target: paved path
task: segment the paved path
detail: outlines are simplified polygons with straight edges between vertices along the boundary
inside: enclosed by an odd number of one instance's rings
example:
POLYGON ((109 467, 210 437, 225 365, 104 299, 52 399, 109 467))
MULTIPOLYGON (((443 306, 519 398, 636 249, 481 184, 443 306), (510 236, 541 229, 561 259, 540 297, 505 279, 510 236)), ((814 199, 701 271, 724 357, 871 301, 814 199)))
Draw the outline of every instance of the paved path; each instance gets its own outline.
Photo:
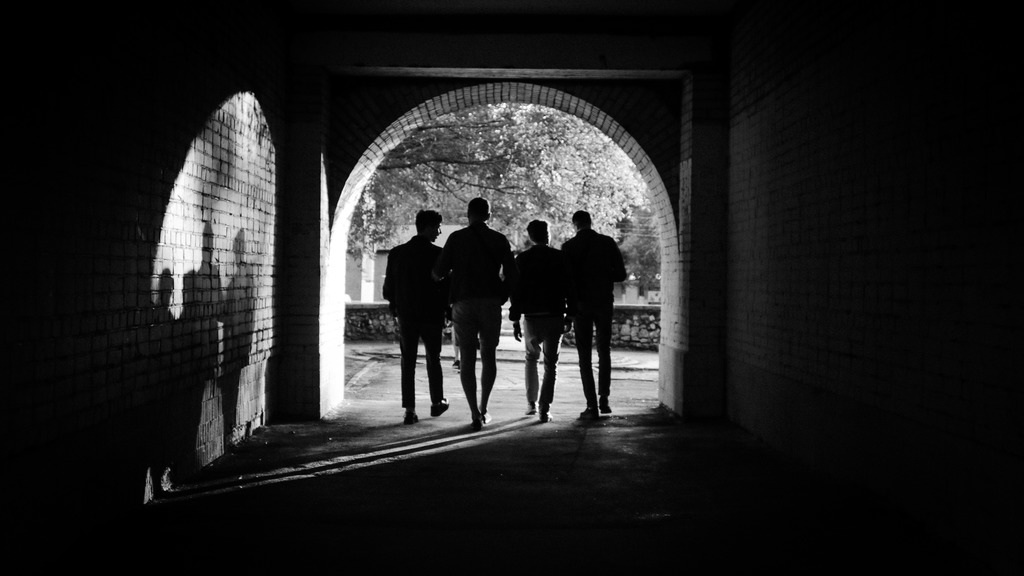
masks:
POLYGON ((76 566, 133 567, 155 566, 165 570, 384 572, 410 571, 489 574, 549 572, 593 573, 770 574, 987 574, 975 562, 927 534, 880 499, 855 488, 814 476, 728 422, 685 422, 661 409, 656 398, 657 374, 648 357, 619 353, 613 383, 612 414, 592 423, 576 420, 583 396, 570 358, 556 388, 555 421, 543 424, 524 414, 522 365, 514 349, 504 349, 491 408, 495 421, 479 432, 471 432, 469 412, 452 369, 446 365, 446 391, 453 408, 438 418, 423 416, 416 425, 401 424, 396 345, 352 343, 347 348, 349 387, 343 404, 318 422, 275 423, 262 429, 188 482, 176 484, 135 515, 102 525, 94 519, 45 528, 50 542, 59 543, 51 555, 32 559, 36 568, 61 557, 74 559, 76 566), (111 546, 126 552, 111 556, 111 546))

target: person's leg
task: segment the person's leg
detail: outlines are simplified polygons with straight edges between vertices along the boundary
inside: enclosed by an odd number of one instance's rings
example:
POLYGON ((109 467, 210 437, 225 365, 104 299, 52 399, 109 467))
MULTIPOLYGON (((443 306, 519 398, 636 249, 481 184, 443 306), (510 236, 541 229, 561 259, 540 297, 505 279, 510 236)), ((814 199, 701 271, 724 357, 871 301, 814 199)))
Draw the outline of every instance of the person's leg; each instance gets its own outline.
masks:
POLYGON ((476 384, 476 358, 477 342, 476 323, 470 301, 463 300, 453 303, 453 319, 454 329, 459 341, 461 367, 460 372, 460 380, 471 411, 471 416, 474 423, 480 420, 480 413, 477 401, 476 384))
POLYGON ((542 340, 539 330, 538 321, 523 317, 523 339, 525 347, 525 373, 526 397, 529 408, 527 414, 535 413, 539 387, 538 362, 541 354, 542 340))
POLYGON ((416 322, 404 317, 398 317, 400 336, 399 340, 401 355, 401 385, 402 405, 407 414, 415 414, 415 371, 419 337, 419 328, 416 322))
POLYGON ((459 340, 458 339, 454 325, 453 323, 452 329, 452 333, 453 355, 454 356, 453 367, 458 374, 461 368, 460 356, 461 357, 459 340))
POLYGON ((576 316, 574 324, 574 331, 582 386, 588 409, 597 407, 597 398, 595 382, 592 366, 592 349, 594 330, 594 319, 590 313, 581 313, 576 316))
POLYGON ((540 396, 540 402, 543 408, 551 405, 553 399, 554 388, 557 377, 557 367, 562 336, 563 319, 557 318, 545 318, 541 336, 541 343, 544 370, 540 396))
POLYGON ((550 406, 553 402, 554 389, 557 376, 557 366, 562 335, 563 319, 559 318, 545 319, 545 326, 543 332, 542 345, 544 368, 544 374, 540 394, 540 420, 546 422, 550 420, 550 406))
POLYGON ((610 307, 595 316, 595 345, 598 357, 598 386, 599 404, 602 414, 612 412, 608 405, 608 397, 610 393, 611 369, 611 355, 610 350, 613 309, 610 307))
POLYGON ((421 325, 421 337, 425 352, 425 359, 431 403, 435 405, 439 403, 444 399, 443 386, 443 375, 440 356, 442 347, 442 339, 443 325, 426 323, 421 325))
POLYGON ((499 300, 489 299, 482 299, 476 302, 478 307, 480 356, 481 360, 481 375, 480 379, 481 391, 479 411, 484 415, 485 424, 488 419, 486 415, 489 398, 496 379, 496 350, 500 336, 502 319, 502 308, 499 300))

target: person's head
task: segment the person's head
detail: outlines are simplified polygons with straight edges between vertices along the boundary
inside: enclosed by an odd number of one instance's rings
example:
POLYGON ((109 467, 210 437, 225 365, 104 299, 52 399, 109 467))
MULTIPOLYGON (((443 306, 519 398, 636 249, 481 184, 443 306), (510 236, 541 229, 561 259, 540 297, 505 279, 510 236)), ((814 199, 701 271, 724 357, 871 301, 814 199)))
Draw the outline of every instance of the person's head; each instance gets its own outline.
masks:
POLYGON ((490 215, 490 210, 489 203, 486 199, 478 197, 470 201, 467 208, 467 217, 470 223, 478 221, 485 221, 489 219, 490 215))
POLYGON ((581 210, 574 213, 572 217, 572 222, 577 230, 589 229, 592 225, 592 221, 589 212, 581 210))
POLYGON ((530 240, 536 244, 541 245, 548 245, 550 238, 549 239, 548 222, 541 220, 533 220, 528 224, 526 229, 528 233, 530 240))
POLYGON ((174 287, 174 279, 172 271, 168 268, 164 268, 159 276, 158 285, 158 291, 159 305, 163 308, 169 308, 172 302, 174 287))
POLYGON ((417 213, 415 222, 418 234, 426 236, 432 241, 436 239, 440 234, 440 227, 442 222, 442 218, 441 214, 433 210, 422 210, 417 213))

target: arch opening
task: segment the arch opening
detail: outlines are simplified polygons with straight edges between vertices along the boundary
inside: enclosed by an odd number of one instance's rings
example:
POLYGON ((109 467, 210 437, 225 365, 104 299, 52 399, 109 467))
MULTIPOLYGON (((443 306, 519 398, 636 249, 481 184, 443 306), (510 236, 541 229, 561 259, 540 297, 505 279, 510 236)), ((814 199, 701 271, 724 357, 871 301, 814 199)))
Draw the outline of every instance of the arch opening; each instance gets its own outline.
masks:
MULTIPOLYGON (((682 285, 678 228, 669 193, 652 160, 633 137, 608 114, 580 98, 550 87, 525 83, 487 83, 454 90, 430 99, 410 110, 387 127, 363 153, 345 183, 335 207, 330 239, 324 298, 328 309, 344 311, 345 305, 345 270, 347 266, 347 247, 352 215, 366 186, 386 155, 424 123, 458 110, 482 105, 508 103, 541 105, 574 116, 593 126, 614 142, 634 164, 647 185, 647 196, 657 224, 661 266, 661 332, 658 350, 663 350, 665 344, 677 344, 682 341, 683 311, 681 301, 682 285)), ((331 339, 322 341, 322 347, 343 351, 344 312, 321 319, 337 324, 321 333, 331 335, 331 339)), ((667 386, 675 385, 659 374, 659 393, 667 386)), ((334 374, 333 378, 344 378, 344 374, 334 374)), ((331 383, 331 388, 337 388, 339 383, 331 383)))

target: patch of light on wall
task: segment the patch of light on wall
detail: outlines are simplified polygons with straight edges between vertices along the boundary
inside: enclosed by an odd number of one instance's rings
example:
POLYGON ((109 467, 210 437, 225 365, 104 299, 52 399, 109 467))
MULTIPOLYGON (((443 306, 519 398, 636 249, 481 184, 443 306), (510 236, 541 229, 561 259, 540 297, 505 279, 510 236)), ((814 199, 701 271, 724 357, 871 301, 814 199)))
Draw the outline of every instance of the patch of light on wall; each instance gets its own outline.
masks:
MULTIPOLYGON (((151 298, 154 306, 167 306, 175 320, 181 317, 185 300, 183 290, 187 275, 203 272, 204 267, 213 270, 217 277, 204 290, 228 285, 231 275, 243 267, 250 276, 268 272, 273 262, 273 239, 275 176, 276 160, 268 126, 255 96, 250 93, 239 93, 228 99, 208 119, 202 130, 193 139, 180 171, 175 179, 163 219, 152 272, 151 298)), ((257 291, 271 290, 271 286, 258 286, 257 291)))

